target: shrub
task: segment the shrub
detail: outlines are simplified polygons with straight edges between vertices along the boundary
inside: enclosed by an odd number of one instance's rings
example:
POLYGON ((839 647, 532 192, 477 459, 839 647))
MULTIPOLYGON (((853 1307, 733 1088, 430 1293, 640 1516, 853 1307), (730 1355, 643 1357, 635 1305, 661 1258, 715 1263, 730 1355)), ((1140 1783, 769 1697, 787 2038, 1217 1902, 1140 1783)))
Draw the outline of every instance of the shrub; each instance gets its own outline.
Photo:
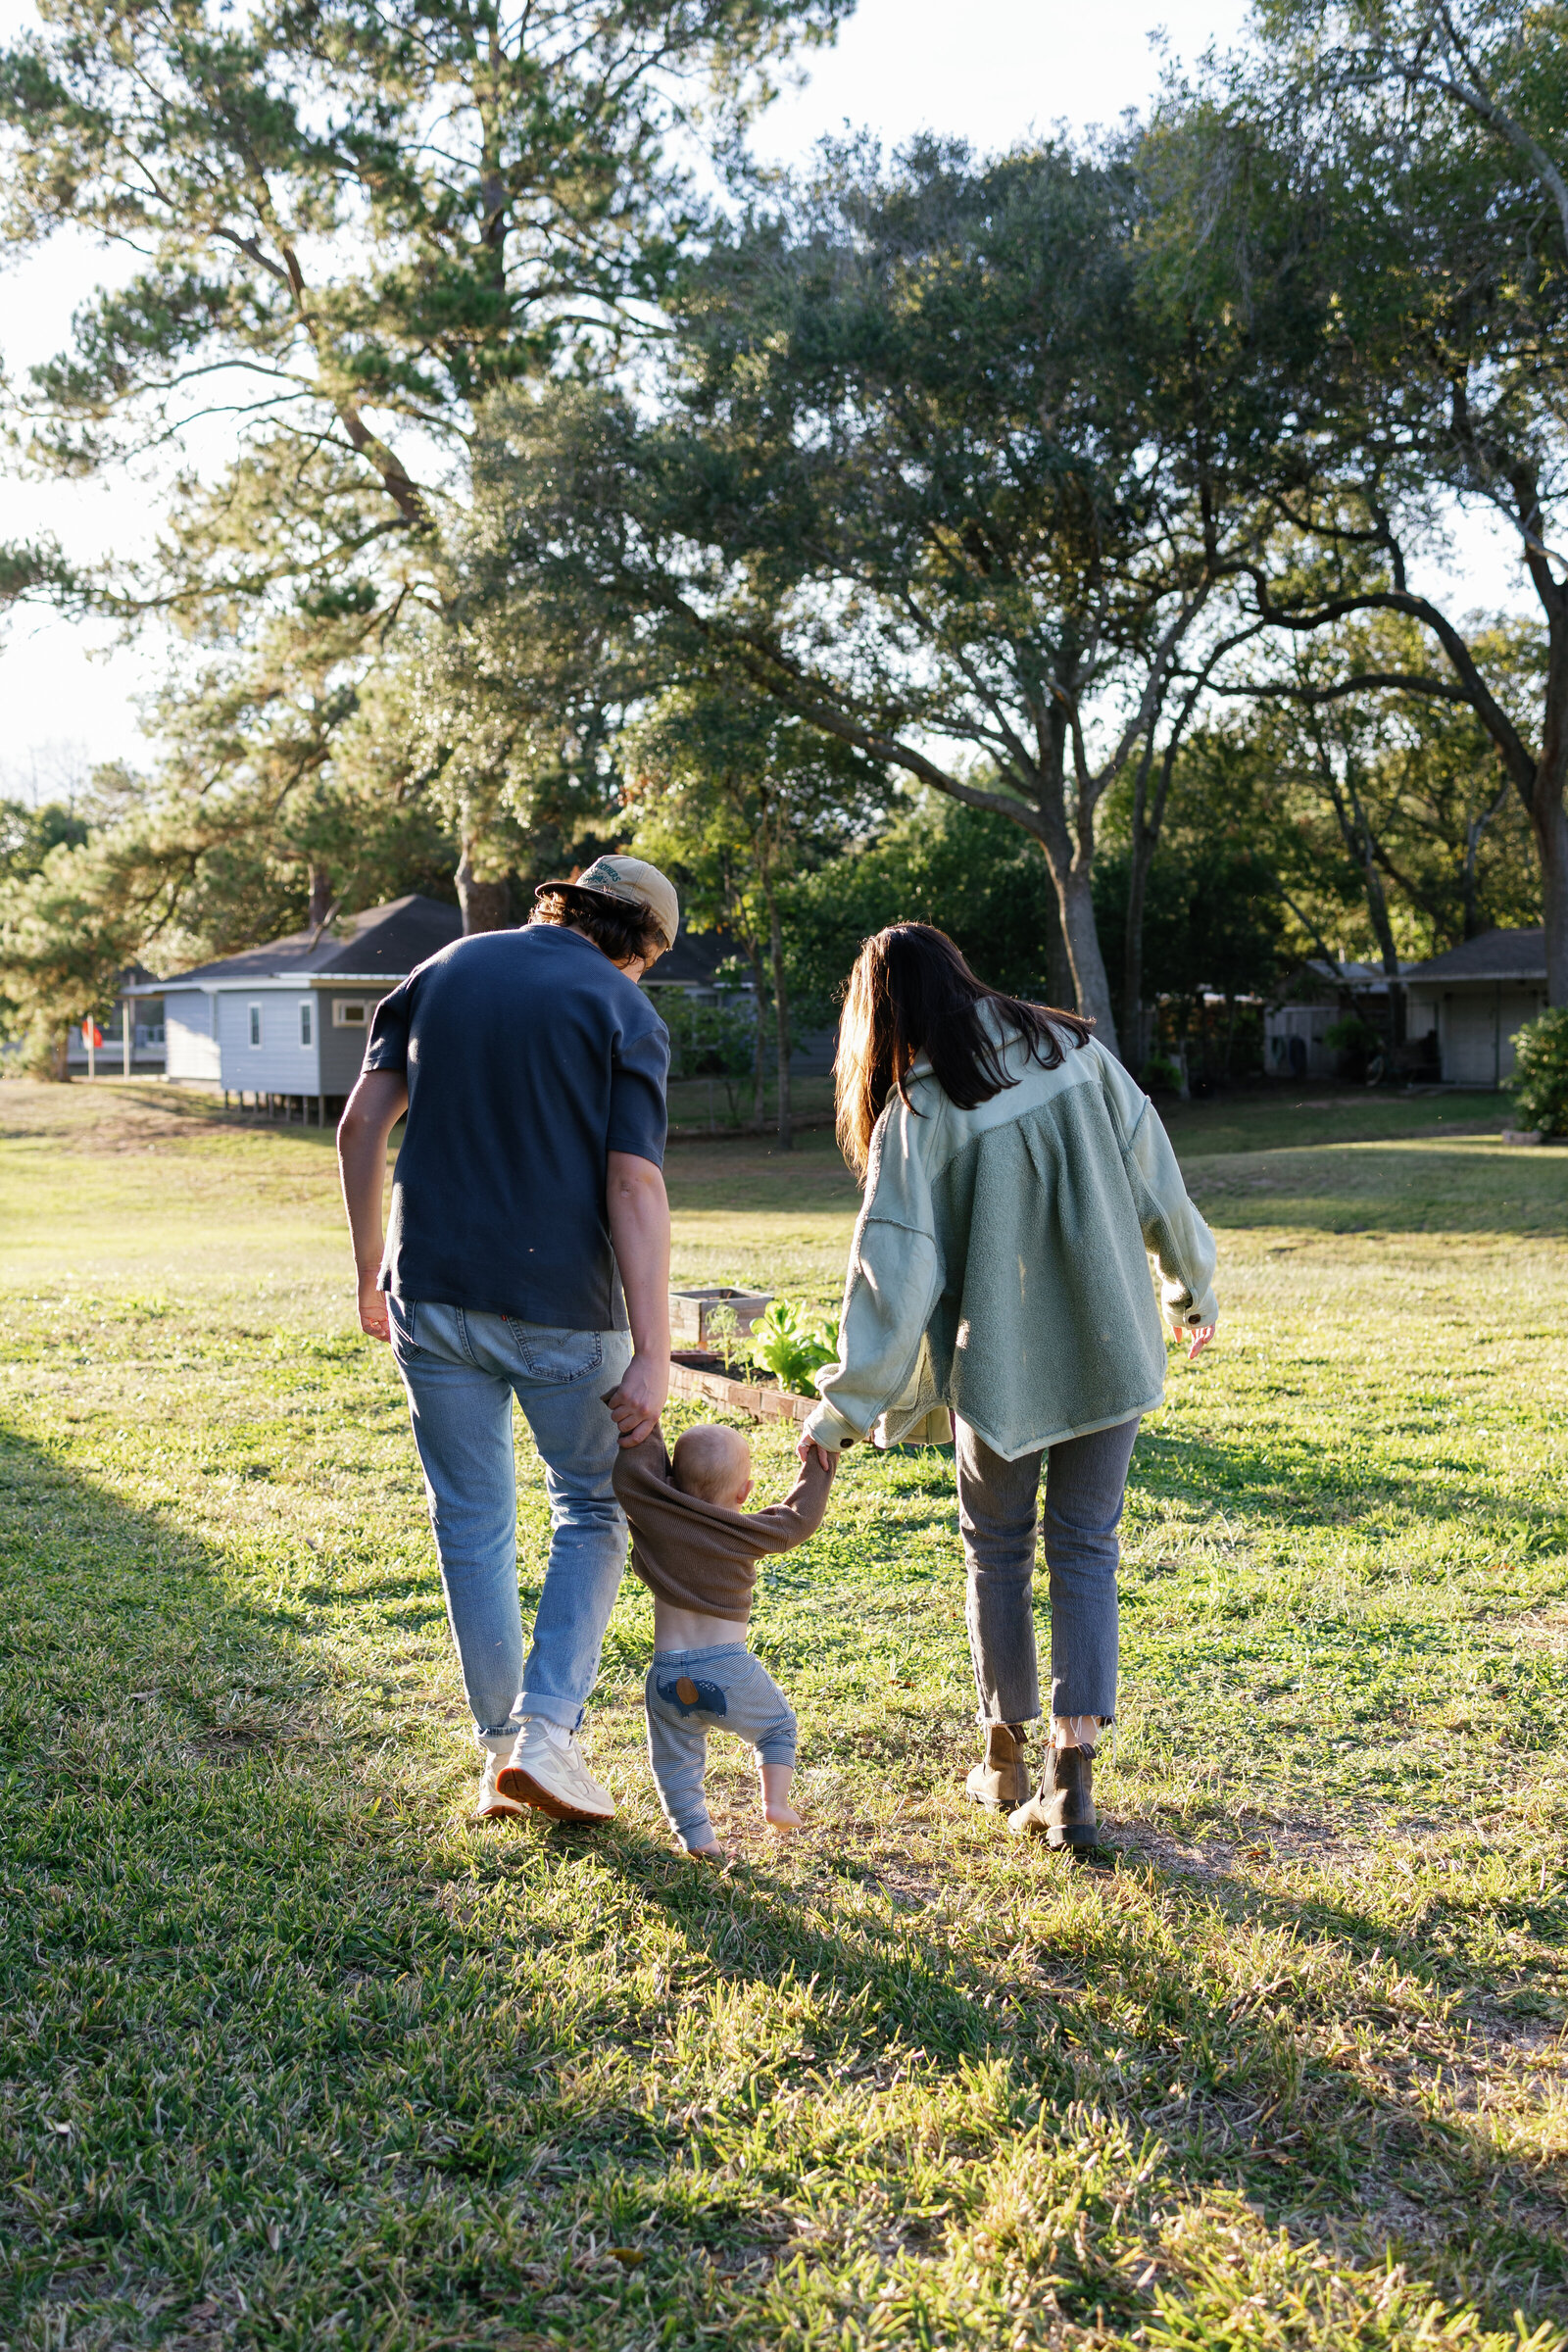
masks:
POLYGON ((1568 1006, 1549 1009, 1519 1031, 1514 1040, 1515 1068, 1506 1085, 1514 1100, 1521 1126, 1550 1135, 1568 1133, 1568 1006))
POLYGON ((1164 1056, 1152 1055, 1145 1062, 1141 1075, 1141 1085, 1150 1093, 1160 1090, 1179 1092, 1181 1083, 1181 1073, 1177 1063, 1164 1056))
POLYGON ((1324 1042, 1331 1051, 1352 1054, 1367 1055, 1379 1049, 1382 1041, 1378 1031, 1354 1014, 1338 1019, 1329 1025, 1324 1034, 1324 1042))

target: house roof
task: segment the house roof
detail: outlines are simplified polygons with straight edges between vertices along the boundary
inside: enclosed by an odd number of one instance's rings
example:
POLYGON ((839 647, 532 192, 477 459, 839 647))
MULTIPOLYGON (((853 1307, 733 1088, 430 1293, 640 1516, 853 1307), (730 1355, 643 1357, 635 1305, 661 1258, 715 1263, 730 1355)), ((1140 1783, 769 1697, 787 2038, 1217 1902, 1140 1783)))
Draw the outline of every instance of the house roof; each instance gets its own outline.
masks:
POLYGON ((328 930, 306 929, 270 944, 201 965, 164 980, 157 987, 168 992, 183 986, 221 986, 289 978, 397 981, 463 934, 460 908, 413 892, 388 904, 343 917, 328 930))
POLYGON ((1410 967, 1406 977, 1415 984, 1516 981, 1544 982, 1546 974, 1544 929, 1541 927, 1516 930, 1493 929, 1445 954, 1410 967))

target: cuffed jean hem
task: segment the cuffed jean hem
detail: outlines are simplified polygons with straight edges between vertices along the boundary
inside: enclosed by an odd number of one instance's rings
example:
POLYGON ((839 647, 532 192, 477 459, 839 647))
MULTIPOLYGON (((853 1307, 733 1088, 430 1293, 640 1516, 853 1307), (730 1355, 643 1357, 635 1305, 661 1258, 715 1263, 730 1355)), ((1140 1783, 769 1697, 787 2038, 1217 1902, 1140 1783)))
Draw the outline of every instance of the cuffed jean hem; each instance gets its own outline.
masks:
POLYGON ((519 1728, 530 1719, 540 1719, 572 1733, 580 1730, 586 1714, 586 1705, 574 1705, 568 1700, 558 1698, 549 1693, 531 1693, 525 1691, 518 1705, 519 1728))

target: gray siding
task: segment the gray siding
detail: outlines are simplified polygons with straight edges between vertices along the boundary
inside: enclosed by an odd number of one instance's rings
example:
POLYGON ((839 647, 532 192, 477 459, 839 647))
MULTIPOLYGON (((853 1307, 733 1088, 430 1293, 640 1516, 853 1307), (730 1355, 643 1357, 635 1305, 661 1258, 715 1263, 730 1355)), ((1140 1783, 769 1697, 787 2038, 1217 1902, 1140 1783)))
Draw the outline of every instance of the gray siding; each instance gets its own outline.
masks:
POLYGON ((165 993, 166 1069, 168 1077, 219 1081, 220 1076, 220 1046, 212 1030, 212 1009, 215 1001, 198 989, 165 993))
POLYGON ((390 992, 387 986, 372 984, 365 987, 347 987, 318 990, 318 999, 321 1019, 322 1060, 321 1092, 329 1096, 347 1096, 359 1077, 373 1012, 383 996, 390 992), (367 1019, 364 1028, 334 1026, 331 1007, 335 1000, 367 1004, 367 1019))
POLYGON ((245 1092, 307 1095, 318 1093, 320 1001, 310 989, 303 987, 297 990, 223 990, 217 998, 221 1063, 221 1083, 227 1089, 245 1092), (300 1043, 300 1005, 312 1003, 312 1043, 308 1048, 300 1043), (250 1010, 253 1004, 260 1009, 261 1045, 250 1045, 250 1010))

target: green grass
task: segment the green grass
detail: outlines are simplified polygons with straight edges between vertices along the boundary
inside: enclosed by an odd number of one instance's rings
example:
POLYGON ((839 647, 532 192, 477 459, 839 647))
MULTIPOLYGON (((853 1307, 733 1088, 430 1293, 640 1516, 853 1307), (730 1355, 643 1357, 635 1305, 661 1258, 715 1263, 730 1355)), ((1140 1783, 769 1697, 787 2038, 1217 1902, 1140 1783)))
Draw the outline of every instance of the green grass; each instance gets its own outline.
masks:
MULTIPOLYGON (((718 1879, 670 1854, 654 1808, 637 1714, 651 1610, 628 1579, 612 1628, 587 1745, 622 1803, 612 1834, 469 1826, 473 1766, 396 1377, 351 1328, 327 1138, 236 1120, 164 1089, 0 1087, 0 2343, 9 2346, 699 2347, 1429 2347, 1568 2342, 1568 1877, 1563 1856, 1568 1634, 1567 1155, 1449 1132, 1498 1120, 1496 1100, 1193 1106, 1171 1124, 1221 1243, 1222 1335, 1139 1442, 1125 1530, 1123 1711, 1102 1783, 1110 1848, 1089 1863, 1019 1846, 960 1799, 973 1740, 951 1466, 942 1455, 851 1456, 822 1535, 766 1571, 754 1639, 800 1710, 808 1838, 780 1853, 760 1838, 738 1749, 716 1743, 714 1818, 737 1859, 718 1879)), ((744 1138, 671 1151, 679 1278, 726 1275, 831 1296, 856 1195, 822 1136, 784 1158, 744 1138)), ((520 1441, 525 1598, 536 1589, 547 1525, 537 1464, 520 1441)), ((789 1475, 782 1432, 756 1436, 764 1500, 789 1475)))

